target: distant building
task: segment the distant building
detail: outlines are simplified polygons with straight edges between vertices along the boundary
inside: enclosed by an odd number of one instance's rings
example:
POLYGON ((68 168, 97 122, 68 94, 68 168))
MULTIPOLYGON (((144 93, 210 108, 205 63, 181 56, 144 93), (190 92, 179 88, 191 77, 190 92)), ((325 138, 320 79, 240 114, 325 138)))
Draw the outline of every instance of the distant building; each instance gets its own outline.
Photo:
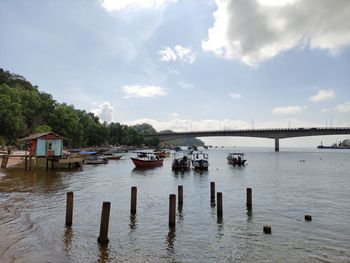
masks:
POLYGON ((28 147, 27 150, 30 150, 29 151, 32 156, 39 157, 60 157, 62 156, 63 146, 63 139, 65 138, 53 132, 46 132, 44 133, 36 133, 22 139, 21 140, 21 141, 25 141, 28 147))

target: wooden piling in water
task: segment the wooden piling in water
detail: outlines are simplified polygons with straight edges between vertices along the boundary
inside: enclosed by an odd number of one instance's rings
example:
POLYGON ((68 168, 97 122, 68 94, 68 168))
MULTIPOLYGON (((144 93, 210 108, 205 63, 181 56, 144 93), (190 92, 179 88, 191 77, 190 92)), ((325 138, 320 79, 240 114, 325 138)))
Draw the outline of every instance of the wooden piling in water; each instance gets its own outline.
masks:
POLYGON ((8 155, 4 155, 3 157, 2 155, 2 159, 1 168, 6 168, 7 166, 8 161, 9 157, 8 155))
POLYGON ((176 223, 176 195, 174 194, 170 194, 169 197, 169 227, 175 227, 176 223))
POLYGON ((310 215, 306 215, 304 216, 305 220, 306 221, 312 221, 312 216, 310 215))
POLYGON ((130 210, 131 214, 136 214, 137 200, 137 188, 138 187, 134 186, 132 187, 131 188, 131 206, 130 210))
POLYGON ((266 234, 271 234, 272 233, 271 228, 271 226, 267 225, 266 224, 263 228, 263 232, 266 234))
POLYGON ((210 198, 212 202, 215 202, 215 182, 211 182, 210 185, 210 198))
POLYGON ((217 192, 217 215, 218 217, 222 217, 223 215, 223 197, 222 192, 217 192))
POLYGON ((28 166, 27 168, 27 159, 28 159, 26 155, 25 157, 25 168, 27 171, 28 166))
POLYGON ((108 235, 109 221, 110 211, 110 207, 111 203, 109 202, 103 202, 102 210, 101 215, 100 233, 98 238, 98 242, 101 243, 107 243, 109 242, 108 235))
POLYGON ((73 192, 67 192, 66 205, 66 226, 70 226, 72 225, 73 213, 73 192))
POLYGON ((180 185, 178 187, 178 206, 181 207, 182 207, 183 203, 183 187, 184 186, 180 185))
POLYGON ((246 200, 247 198, 246 203, 247 209, 250 210, 252 209, 252 190, 251 188, 247 188, 246 191, 246 200))

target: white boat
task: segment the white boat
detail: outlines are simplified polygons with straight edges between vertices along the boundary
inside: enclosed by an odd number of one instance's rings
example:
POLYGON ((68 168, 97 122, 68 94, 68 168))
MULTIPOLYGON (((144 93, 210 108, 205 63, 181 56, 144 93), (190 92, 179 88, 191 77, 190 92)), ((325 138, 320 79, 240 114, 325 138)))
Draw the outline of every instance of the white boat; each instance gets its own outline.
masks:
POLYGON ((106 164, 108 163, 108 159, 106 157, 96 156, 92 156, 90 157, 86 159, 85 159, 84 163, 89 165, 96 164, 106 164))
POLYGON ((233 165, 236 166, 236 165, 239 166, 245 165, 246 159, 244 159, 244 153, 229 153, 227 157, 228 163, 233 165))
POLYGON ((192 165, 194 168, 195 169, 208 169, 209 164, 208 159, 208 154, 203 152, 196 152, 192 153, 192 165))
POLYGON ((173 157, 172 164, 172 169, 175 170, 186 170, 190 169, 191 166, 191 162, 189 157, 185 154, 181 152, 175 152, 172 157, 173 157))

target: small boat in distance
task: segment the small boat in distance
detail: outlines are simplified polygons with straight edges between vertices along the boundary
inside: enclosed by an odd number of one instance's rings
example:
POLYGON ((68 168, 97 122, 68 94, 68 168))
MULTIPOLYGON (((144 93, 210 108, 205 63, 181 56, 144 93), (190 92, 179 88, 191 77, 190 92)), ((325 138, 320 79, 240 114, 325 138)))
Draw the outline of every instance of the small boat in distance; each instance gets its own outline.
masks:
POLYGON ((347 139, 342 142, 332 144, 334 145, 328 146, 324 146, 322 143, 318 146, 316 147, 319 149, 350 149, 350 140, 348 139, 347 139))
POLYGON ((138 167, 146 168, 150 167, 154 167, 163 165, 163 159, 159 158, 159 156, 157 156, 155 152, 134 152, 137 154, 137 158, 130 157, 135 166, 138 167))
POLYGON ((192 155, 192 165, 194 168, 195 169, 199 169, 204 170, 208 169, 209 164, 208 159, 208 154, 203 152, 193 152, 192 155))
POLYGON ((96 156, 92 156, 85 159, 84 163, 89 165, 98 164, 106 164, 108 163, 108 159, 105 157, 98 156, 94 155, 96 156))
POLYGON ((173 154, 172 169, 173 170, 180 170, 182 171, 190 169, 191 165, 191 162, 189 157, 185 154, 181 152, 181 153, 176 152, 176 153, 173 154))
POLYGON ((114 153, 111 155, 107 155, 106 158, 110 160, 120 160, 122 158, 123 154, 118 153, 114 153))
POLYGON ((245 165, 246 159, 244 159, 244 153, 229 153, 227 157, 228 163, 233 165, 236 166, 236 165, 240 166, 245 165))

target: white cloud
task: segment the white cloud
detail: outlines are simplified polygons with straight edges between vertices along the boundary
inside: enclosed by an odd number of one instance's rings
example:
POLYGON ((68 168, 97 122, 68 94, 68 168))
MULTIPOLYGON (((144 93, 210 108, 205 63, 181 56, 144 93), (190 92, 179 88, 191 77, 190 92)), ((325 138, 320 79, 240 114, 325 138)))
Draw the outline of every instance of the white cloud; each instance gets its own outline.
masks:
POLYGON ((335 106, 335 111, 341 112, 342 113, 346 112, 350 112, 350 101, 348 101, 344 103, 336 107, 335 106))
POLYGON ((109 102, 103 102, 102 104, 98 105, 97 106, 97 107, 91 110, 94 114, 98 116, 102 121, 111 122, 113 122, 115 109, 109 102))
POLYGON ((283 114, 281 115, 292 114, 301 113, 306 107, 307 106, 301 107, 303 106, 288 106, 286 107, 277 107, 273 108, 272 112, 276 114, 283 114))
POLYGON ((194 85, 190 83, 188 83, 184 81, 179 81, 178 84, 181 88, 186 89, 194 89, 194 85))
POLYGON ((182 47, 181 45, 177 45, 173 48, 169 47, 162 48, 158 53, 160 56, 160 60, 163 61, 169 62, 170 61, 179 61, 184 63, 188 63, 192 64, 195 61, 196 57, 193 51, 189 48, 182 47))
POLYGON ((233 99, 241 99, 242 97, 243 96, 239 93, 230 93, 230 97, 233 99))
POLYGON ((146 85, 136 84, 134 85, 127 85, 122 87, 122 91, 123 91, 125 95, 124 97, 126 98, 130 98, 135 97, 135 98, 139 97, 143 98, 150 97, 163 96, 167 95, 164 88, 158 86, 146 85))
POLYGON ((330 99, 336 96, 335 95, 335 94, 333 90, 319 90, 317 94, 311 97, 310 96, 310 100, 314 102, 318 102, 330 99))
POLYGON ((99 0, 100 3, 103 8, 108 12, 118 11, 123 9, 132 8, 141 8, 156 9, 161 7, 169 2, 177 2, 177 0, 99 0))
POLYGON ((350 1, 346 0, 339 0, 335 1, 323 0, 304 1, 300 0, 261 0, 257 1, 247 0, 216 0, 217 9, 214 15, 214 26, 208 30, 208 38, 202 42, 202 48, 206 51, 211 51, 220 56, 229 59, 239 59, 244 63, 248 65, 256 65, 260 62, 271 58, 283 52, 296 47, 315 49, 326 49, 334 53, 350 44, 350 28, 345 21, 349 21, 350 7, 350 1))
POLYGON ((329 108, 324 108, 320 111, 323 113, 326 113, 331 111, 331 109, 329 108))

